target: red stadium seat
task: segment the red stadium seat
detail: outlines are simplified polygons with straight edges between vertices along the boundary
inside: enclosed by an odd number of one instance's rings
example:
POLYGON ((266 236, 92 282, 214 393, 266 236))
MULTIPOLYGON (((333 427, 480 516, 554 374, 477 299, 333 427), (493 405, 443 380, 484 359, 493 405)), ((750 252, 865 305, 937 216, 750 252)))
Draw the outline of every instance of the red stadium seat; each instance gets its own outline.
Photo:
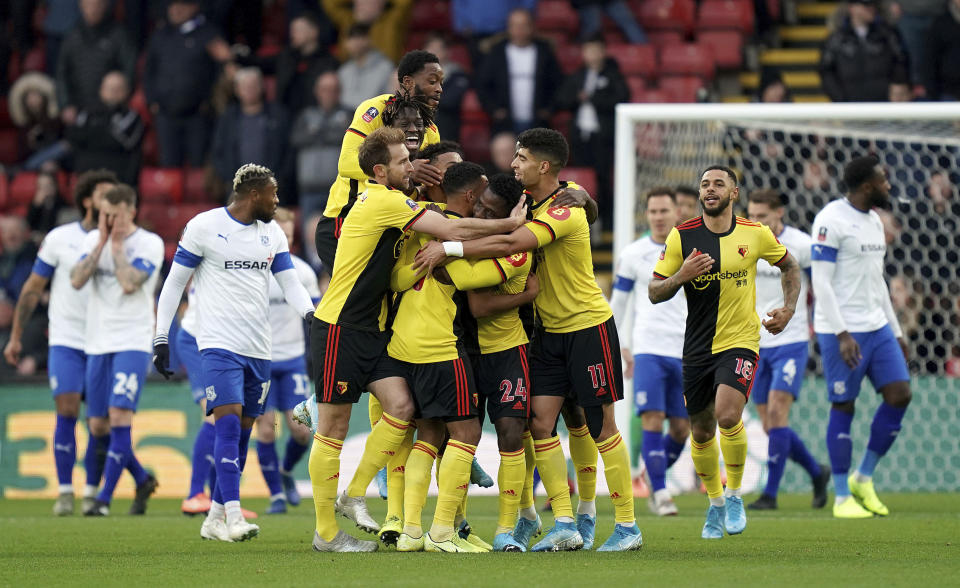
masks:
POLYGON ((45 71, 45 49, 43 44, 39 44, 24 55, 23 64, 23 71, 45 71))
POLYGON ((0 129, 14 128, 14 126, 8 110, 8 101, 6 96, 0 96, 0 129))
POLYGON ((700 77, 690 76, 677 76, 662 79, 660 85, 660 90, 666 94, 670 102, 686 103, 687 102, 696 102, 697 92, 704 87, 704 81, 700 77))
POLYGON ((557 47, 555 50, 556 56, 560 64, 562 70, 564 74, 568 75, 574 72, 581 67, 583 62, 581 49, 577 44, 570 43, 557 47))
POLYGON ((450 7, 448 2, 442 2, 433 1, 429 2, 415 2, 412 11, 410 21, 408 26, 408 30, 446 31, 451 29, 451 22, 450 7))
POLYGON ((182 202, 184 191, 184 172, 178 168, 158 168, 146 167, 141 170, 139 181, 140 196, 143 202, 162 203, 170 204, 182 202))
POLYGON ((136 111, 141 117, 146 125, 150 125, 152 118, 152 114, 147 103, 142 86, 138 86, 132 95, 129 104, 130 108, 136 111))
POLYGON ((642 24, 645 28, 653 30, 671 30, 689 34, 693 29, 695 18, 695 8, 693 0, 636 0, 632 3, 640 9, 634 12, 638 13, 642 24))
POLYGON ((77 182, 77 173, 65 174, 65 173, 60 176, 61 193, 65 201, 70 204, 74 204, 74 193, 77 182))
POLYGON ((26 205, 31 201, 35 194, 38 173, 34 172, 22 172, 14 176, 9 185, 9 206, 26 205))
POLYGON ((146 228, 156 233, 167 242, 176 242, 187 222, 199 213, 214 208, 209 204, 188 204, 176 206, 171 206, 158 203, 145 204, 139 208, 138 221, 146 228))
POLYGON ((662 48, 660 56, 661 75, 665 76, 678 75, 697 75, 707 79, 712 79, 715 72, 715 65, 713 57, 709 49, 699 44, 684 44, 662 48))
POLYGON ((464 95, 461 107, 462 124, 489 124, 489 118, 487 114, 483 109, 476 93, 473 89, 469 89, 464 95))
POLYGON ((7 175, 4 173, 0 173, 0 211, 5 211, 7 207, 9 198, 9 191, 7 175))
POLYGON ((484 162, 489 160, 490 156, 490 126, 487 124, 465 124, 461 125, 460 138, 460 142, 464 151, 465 161, 484 162))
POLYGON ((428 31, 420 30, 414 30, 409 32, 405 48, 408 52, 413 50, 422 49, 426 40, 430 33, 428 31))
POLYGON ((213 202, 207 192, 206 186, 207 170, 204 168, 193 168, 185 170, 184 181, 184 202, 189 203, 206 203, 213 202))
POLYGON ((11 164, 17 163, 19 159, 19 133, 17 129, 11 128, 0 129, 0 163, 11 164))
POLYGON ((144 136, 142 147, 143 164, 148 166, 155 165, 158 161, 158 140, 156 131, 154 127, 148 126, 144 136))
POLYGON ((573 130, 571 123, 573 119, 573 113, 569 111, 559 111, 554 113, 549 122, 549 127, 561 132, 567 139, 569 142, 570 134, 573 130))
POLYGON ((473 68, 468 48, 464 45, 459 43, 449 45, 447 49, 448 51, 447 60, 461 66, 468 74, 471 73, 473 68))
POLYGON ((718 67, 724 69, 740 69, 743 61, 742 51, 743 47, 743 36, 737 31, 703 31, 698 34, 697 41, 709 49, 718 67))
POLYGON ((754 11, 752 2, 741 0, 706 0, 700 5, 697 22, 697 30, 736 30, 744 34, 752 34, 754 27, 754 11))
POLYGON ((638 103, 670 103, 670 95, 663 90, 657 89, 646 89, 631 98, 638 103))
POLYGON ((579 16, 568 1, 562 0, 541 0, 537 3, 536 16, 536 25, 539 30, 544 31, 565 31, 571 34, 576 33, 579 29, 579 16))
POLYGON ((623 74, 627 76, 641 75, 649 79, 657 77, 657 67, 656 50, 652 45, 610 44, 607 50, 609 55, 617 61, 623 74))
POLYGON ((562 181, 571 181, 578 184, 596 200, 599 196, 597 192, 598 188, 596 173, 594 169, 590 167, 568 167, 561 171, 559 179, 562 181))
POLYGON ((645 79, 639 76, 628 76, 626 78, 627 84, 630 90, 631 102, 641 102, 640 98, 647 89, 645 79))
POLYGON ((682 44, 685 42, 685 36, 683 33, 676 31, 649 31, 647 34, 649 40, 652 45, 659 48, 671 45, 682 44))

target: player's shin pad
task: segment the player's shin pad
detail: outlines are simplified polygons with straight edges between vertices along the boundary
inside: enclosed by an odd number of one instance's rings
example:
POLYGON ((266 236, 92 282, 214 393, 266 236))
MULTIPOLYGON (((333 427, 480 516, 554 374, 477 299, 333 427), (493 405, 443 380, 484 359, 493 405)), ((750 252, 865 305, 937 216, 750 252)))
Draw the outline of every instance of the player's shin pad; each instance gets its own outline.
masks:
POLYGON ((590 435, 587 425, 570 430, 569 445, 571 459, 575 467, 577 482, 577 489, 580 501, 594 501, 596 496, 596 485, 598 458, 598 447, 590 435))
POLYGON ((400 420, 384 412, 381 417, 367 438, 363 453, 354 476, 347 489, 348 496, 355 497, 364 496, 367 488, 379 470, 383 468, 395 454, 397 449, 404 438, 409 427, 409 422, 400 420))
POLYGON ((567 468, 566 461, 558 436, 547 439, 535 441, 536 464, 545 488, 549 495, 553 512, 555 518, 566 517, 573 519, 573 514, 569 490, 567 482, 567 468))
POLYGON ((440 466, 440 473, 438 479, 438 495, 436 509, 430 535, 435 541, 445 541, 450 539, 454 532, 454 523, 458 507, 462 504, 469 482, 471 468, 476 446, 458 441, 450 440, 447 444, 440 466))
POLYGON ((727 476, 727 489, 736 490, 741 487, 745 462, 747 455, 747 436, 741 420, 733 427, 729 429, 720 428, 720 449, 722 453, 727 476))
POLYGON ((309 471, 312 484, 316 518, 316 531, 324 541, 332 541, 338 532, 338 527, 335 516, 334 503, 337 497, 338 489, 340 458, 342 447, 342 441, 315 434, 309 460, 309 471))
POLYGON ((513 452, 500 452, 501 459, 498 474, 499 506, 498 525, 494 534, 507 533, 512 531, 516 522, 520 499, 523 489, 526 466, 526 462, 523 449, 513 452))
POLYGON ((605 475, 615 512, 615 522, 631 526, 635 520, 628 450, 619 432, 596 445, 604 464, 605 475))
POLYGON ((719 472, 719 450, 714 437, 703 443, 699 443, 691 438, 691 456, 697 473, 704 485, 710 498, 717 498, 723 495, 723 488, 719 472))

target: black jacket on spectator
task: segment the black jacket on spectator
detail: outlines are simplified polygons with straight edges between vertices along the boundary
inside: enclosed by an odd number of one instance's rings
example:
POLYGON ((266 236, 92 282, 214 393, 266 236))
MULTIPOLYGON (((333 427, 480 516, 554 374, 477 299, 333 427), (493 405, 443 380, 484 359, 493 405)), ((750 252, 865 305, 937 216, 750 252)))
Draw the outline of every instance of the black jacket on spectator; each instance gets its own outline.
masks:
POLYGON ((132 185, 137 184, 141 163, 141 145, 145 129, 143 121, 138 113, 126 106, 110 107, 101 104, 97 107, 79 112, 75 126, 67 128, 67 138, 73 148, 74 154, 74 171, 80 173, 93 169, 104 168, 115 172, 122 182, 132 185))
POLYGON ((220 36, 219 31, 200 16, 178 27, 166 25, 153 32, 149 42, 144 75, 144 90, 149 104, 157 104, 162 113, 172 116, 188 116, 196 113, 208 99, 218 74, 219 66, 208 53, 206 45, 220 36))
MULTIPOLYGON (((504 40, 493 46, 483 61, 476 83, 478 97, 487 113, 492 115, 496 110, 503 109, 511 110, 509 69, 507 62, 506 49, 508 41, 504 40)), ((538 111, 546 110, 553 114, 555 95, 562 80, 562 71, 550 44, 538 39, 533 41, 537 48, 534 93, 534 126, 548 126, 549 119, 538 117, 538 111)), ((512 112, 506 121, 495 121, 492 133, 511 129, 513 118, 512 112)))
POLYGON ((314 104, 313 91, 313 85, 317 77, 324 72, 337 70, 339 66, 339 61, 324 49, 317 49, 312 55, 302 55, 298 50, 287 47, 278 55, 276 67, 277 97, 285 106, 293 117, 306 107, 314 104))
POLYGON ((264 160, 253 162, 265 166, 274 171, 279 182, 284 188, 281 192, 281 199, 286 201, 285 197, 295 193, 295 184, 289 181, 292 169, 288 146, 290 134, 290 124, 288 116, 284 108, 276 103, 265 103, 263 110, 265 121, 262 137, 241 136, 241 121, 243 113, 239 104, 231 103, 218 120, 214 135, 211 153, 211 161, 219 177, 227 182, 231 182, 237 169, 249 161, 241 161, 239 144, 244 141, 264 141, 264 160))
POLYGON ((908 61, 899 35, 895 29, 878 20, 871 24, 865 39, 859 39, 848 18, 827 39, 823 48, 820 64, 820 71, 823 89, 832 101, 887 101, 889 97, 889 84, 894 83, 908 83, 908 61))
MULTIPOLYGON (((622 102, 629 102, 630 94, 626 81, 620 70, 618 63, 612 58, 608 57, 600 73, 596 88, 590 99, 597 113, 601 136, 609 138, 611 145, 614 136, 615 124, 615 105, 622 102)), ((579 93, 583 90, 587 73, 586 67, 582 67, 566 77, 557 95, 556 106, 558 110, 570 110, 574 116, 571 122, 571 133, 576 132, 576 118, 580 103, 579 93)))
POLYGON ((443 95, 434 115, 434 121, 440 131, 442 138, 460 142, 461 114, 461 109, 464 95, 470 87, 470 79, 461 67, 454 62, 444 63, 443 95))
POLYGON ((88 27, 83 21, 66 36, 60 50, 56 71, 56 83, 58 104, 62 107, 74 106, 80 109, 95 107, 99 102, 99 90, 102 79, 106 73, 116 70, 121 72, 126 76, 130 89, 135 86, 134 81, 137 56, 136 50, 120 24, 106 20, 95 27, 88 27))
POLYGON ((960 9, 954 9, 955 5, 951 4, 947 12, 936 18, 928 34, 929 49, 928 54, 929 58, 927 75, 926 80, 928 96, 934 99, 943 99, 960 100, 960 9))

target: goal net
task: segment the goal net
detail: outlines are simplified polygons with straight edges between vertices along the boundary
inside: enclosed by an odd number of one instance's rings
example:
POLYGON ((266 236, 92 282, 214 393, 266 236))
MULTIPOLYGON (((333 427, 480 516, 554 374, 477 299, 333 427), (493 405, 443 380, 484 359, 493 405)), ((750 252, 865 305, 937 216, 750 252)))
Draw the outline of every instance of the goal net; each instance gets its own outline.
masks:
MULTIPOLYGON (((618 105, 617 114, 614 248, 616 261, 624 247, 645 231, 643 194, 658 184, 696 186, 702 169, 714 163, 736 169, 742 180, 738 213, 745 216, 746 196, 757 188, 773 188, 788 196, 786 223, 808 232, 817 211, 842 194, 841 178, 844 165, 856 156, 875 154, 887 170, 892 188, 893 210, 881 211, 888 243, 886 273, 895 309, 909 342, 913 397, 901 434, 875 476, 878 487, 891 491, 955 491, 960 475, 960 412, 956 408, 960 390, 960 205, 960 104, 824 104, 618 105)), ((828 463, 825 440, 828 404, 818 351, 811 340, 811 356, 803 389, 791 413, 791 423, 821 462, 828 463)), ((749 435, 749 459, 744 482, 745 491, 761 490, 766 477, 767 441, 754 408, 749 405, 745 420, 749 435)), ((858 400, 854 429, 854 466, 867 443, 872 415, 880 399, 866 383, 858 400)), ((674 490, 686 490, 698 485, 687 454, 667 476, 674 490)), ((799 466, 788 466, 781 488, 785 491, 809 490, 809 481, 799 466)), ((632 444, 636 451, 639 441, 632 406, 623 406, 617 414, 622 429, 633 425, 632 444)))

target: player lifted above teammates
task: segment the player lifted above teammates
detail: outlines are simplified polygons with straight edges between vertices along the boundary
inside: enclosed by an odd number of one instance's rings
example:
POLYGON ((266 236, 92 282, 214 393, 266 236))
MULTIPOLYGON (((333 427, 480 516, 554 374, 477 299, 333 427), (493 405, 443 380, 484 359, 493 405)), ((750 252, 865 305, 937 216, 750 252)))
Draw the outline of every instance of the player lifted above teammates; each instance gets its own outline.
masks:
MULTIPOLYGON (((775 335, 761 331, 759 361, 755 375, 754 402, 768 436, 768 477, 766 487, 760 497, 747 508, 763 510, 776 509, 778 489, 788 457, 800 464, 810 476, 814 487, 813 508, 822 508, 826 503, 826 487, 831 472, 827 466, 818 464, 796 432, 789 425, 789 414, 791 406, 801 389, 808 356, 809 322, 807 302, 808 280, 805 275, 802 282, 795 315, 782 333, 775 335)), ((751 220, 768 226, 777 238, 791 253, 805 272, 810 272, 810 235, 783 223, 784 203, 779 193, 770 189, 754 191, 748 197, 748 215, 751 220)), ((766 318, 767 313, 784 306, 780 284, 781 272, 764 260, 759 260, 757 271, 757 314, 766 318)))
POLYGON ((655 309, 646 294, 654 267, 670 232, 679 218, 675 193, 668 186, 650 189, 646 198, 646 215, 651 234, 639 239, 624 249, 618 262, 611 305, 619 325, 618 330, 627 333, 622 352, 626 366, 625 375, 633 377, 636 412, 642 421, 643 433, 642 454, 653 492, 649 504, 652 511, 660 516, 677 514, 677 508, 666 486, 666 471, 679 457, 689 435, 690 424, 683 398, 682 359, 685 320, 687 313, 685 296, 681 293, 655 309), (669 418, 669 432, 663 433, 664 418, 669 418))
MULTIPOLYGON (((154 347, 154 365, 166 377, 169 360, 168 331, 188 280, 193 277, 198 314, 197 337, 207 409, 216 419, 214 452, 217 480, 210 509, 201 529, 201 538, 225 541, 241 541, 257 536, 260 528, 245 520, 240 507, 239 488, 253 422, 263 412, 270 385, 271 330, 268 298, 271 273, 277 279, 288 304, 297 309, 297 315, 309 319, 314 307, 294 268, 284 233, 272 220, 278 204, 276 179, 268 168, 247 163, 236 171, 233 185, 235 197, 228 206, 201 213, 187 223, 158 302, 158 321, 154 347)), ((288 328, 302 328, 298 323, 288 328)))
POLYGON ((735 216, 733 206, 739 195, 735 173, 724 166, 712 166, 703 173, 700 184, 700 201, 704 214, 671 230, 649 286, 649 298, 654 304, 670 300, 682 286, 687 298, 688 313, 685 330, 683 358, 684 393, 692 429, 691 453, 697 472, 707 489, 710 505, 701 536, 706 539, 722 539, 725 529, 728 534, 742 533, 746 525, 746 518, 740 494, 744 465, 747 455, 747 438, 742 421, 742 413, 751 390, 758 357, 760 320, 756 313, 755 273, 758 259, 780 267, 784 306, 771 311, 762 324, 771 334, 781 333, 795 312, 802 276, 799 265, 767 227, 735 216), (721 484, 718 452, 715 437, 718 424, 720 428, 720 450, 723 454, 727 477, 726 493, 721 484))
POLYGON ((829 398, 832 404, 827 431, 827 443, 835 486, 834 517, 857 518, 888 514, 888 509, 877 497, 872 480, 874 468, 895 441, 911 398, 905 343, 883 276, 886 245, 881 218, 872 208, 890 206, 890 184, 878 160, 873 156, 854 159, 844 168, 844 182, 848 190, 847 197, 829 203, 815 218, 812 231, 812 282, 816 298, 814 327, 820 346, 829 398), (856 399, 865 375, 883 399, 874 416, 866 452, 856 472, 848 478, 852 451, 851 427, 856 399))
MULTIPOLYGON (((613 533, 600 549, 614 551, 640 549, 643 541, 634 516, 628 453, 615 424, 613 402, 622 398, 622 371, 619 353, 611 351, 620 348, 612 313, 594 277, 587 219, 583 209, 556 206, 555 196, 565 187, 557 177, 567 161, 569 151, 565 138, 554 130, 539 128, 526 131, 520 135, 513 169, 533 200, 533 220, 508 235, 499 235, 463 244, 463 254, 470 257, 498 257, 543 248, 537 273, 541 286, 535 304, 543 325, 537 329, 530 358, 532 419, 530 425, 535 442, 536 464, 549 495, 556 520, 555 527, 532 551, 577 550, 585 541, 574 521, 566 474, 566 460, 554 429, 565 397, 572 393, 585 414, 588 430, 603 458, 608 486, 615 510, 616 525, 613 533)), ((418 256, 420 263, 430 265, 441 260, 440 249, 433 244, 418 256)), ((589 513, 591 532, 594 513, 589 513)))
MULTIPOLYGON (((525 210, 518 206, 507 220, 453 219, 420 207, 401 191, 408 188, 413 170, 402 130, 381 127, 365 138, 357 154, 360 164, 370 181, 342 223, 330 286, 317 309, 311 337, 318 415, 316 432, 309 462, 317 519, 313 547, 319 551, 375 551, 375 542, 360 541, 338 530, 334 514, 334 500, 341 512, 355 521, 361 528, 375 533, 379 527, 366 510, 364 496, 367 486, 405 437, 414 408, 404 378, 377 369, 387 343, 385 325, 390 276, 404 232, 411 229, 445 239, 466 239, 513 230, 525 220, 525 210), (384 415, 370 433, 356 474, 344 494, 337 498, 340 452, 348 430, 351 410, 365 388, 379 398, 384 415)), ((460 249, 460 242, 447 242, 447 249, 460 249)))

